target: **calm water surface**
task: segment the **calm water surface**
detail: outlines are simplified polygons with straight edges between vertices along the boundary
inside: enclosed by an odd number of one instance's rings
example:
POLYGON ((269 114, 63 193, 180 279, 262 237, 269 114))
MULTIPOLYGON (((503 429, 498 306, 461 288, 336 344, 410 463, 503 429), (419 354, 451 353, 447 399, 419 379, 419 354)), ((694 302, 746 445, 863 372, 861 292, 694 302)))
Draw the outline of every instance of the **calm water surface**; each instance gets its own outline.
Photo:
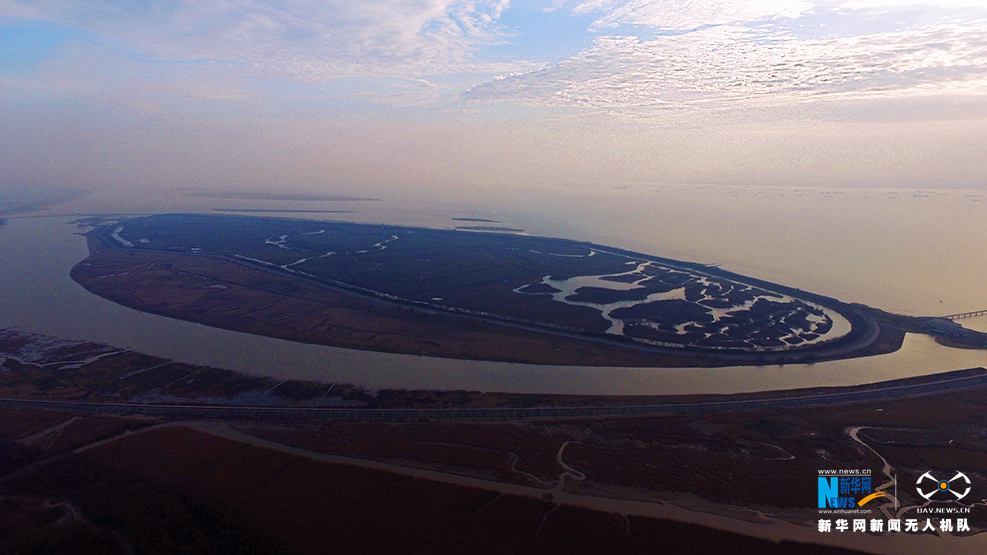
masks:
MULTIPOLYGON (((306 214, 297 216, 447 228, 457 224, 452 217, 484 217, 528 230, 532 234, 580 239, 683 260, 720 264, 727 269, 852 301, 915 315, 952 313, 987 308, 987 295, 982 278, 987 252, 987 221, 978 192, 950 191, 915 197, 914 191, 732 188, 722 187, 634 186, 623 190, 603 187, 485 193, 448 191, 441 199, 392 191, 379 202, 335 203, 244 201, 187 198, 172 194, 130 202, 93 196, 58 208, 57 213, 181 211, 210 212, 212 207, 228 207, 354 210, 352 214, 306 214)), ((307 345, 221 330, 130 310, 90 294, 69 279, 68 270, 86 255, 85 241, 66 217, 14 218, 0 233, 0 291, 0 326, 76 339, 93 340, 187 362, 280 377, 354 383, 370 388, 437 388, 550 393, 629 394, 718 393, 861 383, 987 365, 987 352, 942 348, 925 336, 908 336, 903 349, 891 355, 809 365, 708 369, 590 368, 478 362, 365 352, 307 345)), ((985 317, 963 321, 969 327, 987 328, 985 317)))

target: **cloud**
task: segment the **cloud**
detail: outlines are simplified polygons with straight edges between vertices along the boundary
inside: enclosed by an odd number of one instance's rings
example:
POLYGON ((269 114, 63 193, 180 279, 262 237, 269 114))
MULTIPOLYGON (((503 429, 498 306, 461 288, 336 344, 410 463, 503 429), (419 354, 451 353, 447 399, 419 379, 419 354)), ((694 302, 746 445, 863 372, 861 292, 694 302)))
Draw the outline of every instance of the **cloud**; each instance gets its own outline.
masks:
POLYGON ((570 5, 573 14, 602 14, 592 25, 593 30, 603 30, 624 25, 642 25, 664 30, 692 30, 707 26, 777 20, 781 18, 790 19, 813 13, 868 9, 886 12, 904 9, 954 9, 975 8, 984 9, 983 0, 850 0, 843 2, 836 0, 595 0, 554 0, 549 10, 557 10, 570 5))
POLYGON ((643 41, 637 37, 600 37, 593 47, 549 68, 495 80, 470 89, 464 96, 473 102, 512 99, 540 106, 567 106, 620 112, 756 106, 826 98, 871 95, 900 95, 965 89, 987 94, 987 21, 964 24, 940 24, 921 29, 822 39, 799 39, 787 31, 769 27, 718 26, 684 34, 643 41))
POLYGON ((687 30, 706 26, 751 21, 775 17, 795 18, 812 7, 812 3, 804 0, 718 0, 697 2, 693 0, 632 0, 625 2, 616 2, 612 0, 585 0, 573 8, 573 13, 584 14, 607 12, 603 17, 595 21, 592 28, 601 29, 618 26, 622 24, 644 25, 671 30, 687 30))
MULTIPOLYGON (((95 33, 137 53, 169 61, 210 59, 248 66, 262 72, 280 71, 316 81, 354 75, 403 76, 478 70, 473 54, 478 47, 500 39, 497 21, 510 0, 378 0, 370 3, 347 0, 304 0, 285 2, 260 0, 224 1, 181 0, 52 0, 44 3, 22 0, 0 0, 0 16, 48 21, 95 33)), ((486 68, 505 72, 508 66, 486 68)))
POLYGON ((641 114, 779 105, 823 99, 967 92, 987 94, 987 9, 972 0, 852 0, 848 2, 759 0, 750 1, 632 0, 557 0, 551 7, 584 14, 601 14, 592 27, 613 34, 596 38, 593 46, 549 67, 504 77, 476 86, 464 94, 466 100, 484 102, 514 100, 538 106, 581 108, 591 111, 641 114), (646 38, 616 34, 628 24, 659 29, 658 36, 646 38))
POLYGON ((983 8, 983 0, 852 0, 839 4, 839 8, 844 9, 858 9, 879 8, 890 9, 908 7, 933 7, 951 9, 974 8, 983 8))
MULTIPOLYGON (((584 107, 591 110, 617 112, 750 106, 856 95, 926 94, 937 91, 984 90, 987 35, 987 10, 971 0, 544 0, 545 10, 590 15, 587 36, 595 36, 594 45, 550 67, 536 60, 498 61, 479 52, 482 48, 514 39, 499 21, 510 0, 160 0, 0 0, 0 16, 47 21, 87 32, 102 49, 141 66, 132 80, 153 79, 156 62, 195 62, 208 69, 193 75, 205 85, 188 93, 195 99, 251 99, 228 85, 250 89, 256 82, 284 77, 315 83, 351 79, 353 87, 336 90, 362 101, 399 105, 448 105, 449 97, 494 74, 505 76, 467 89, 462 97, 477 102, 519 101, 538 106, 584 107), (467 76, 428 84, 415 80, 438 74, 467 76), (231 75, 219 81, 201 75, 223 66, 231 75), (643 27, 630 37, 627 25, 643 27), (368 82, 362 92, 350 93, 368 82), (865 28, 878 21, 878 29, 865 28)), ((101 75, 93 81, 101 88, 114 81, 101 75)), ((189 71, 172 64, 178 82, 189 71)))

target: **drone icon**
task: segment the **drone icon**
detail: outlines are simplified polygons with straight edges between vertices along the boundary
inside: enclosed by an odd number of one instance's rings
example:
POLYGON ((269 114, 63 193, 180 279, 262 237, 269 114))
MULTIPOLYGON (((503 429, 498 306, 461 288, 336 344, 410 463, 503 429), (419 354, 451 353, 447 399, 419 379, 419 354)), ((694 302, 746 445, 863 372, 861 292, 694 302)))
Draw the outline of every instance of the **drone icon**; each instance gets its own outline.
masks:
POLYGON ((925 499, 930 500, 935 494, 948 491, 954 495, 958 501, 962 499, 971 491, 971 480, 962 472, 957 472, 957 474, 948 480, 938 480, 932 476, 930 472, 926 472, 917 480, 916 485, 917 492, 925 499), (935 488, 926 493, 922 488, 921 484, 926 480, 930 480, 936 483, 935 488), (962 480, 966 482, 966 488, 961 492, 954 488, 956 480, 962 480))

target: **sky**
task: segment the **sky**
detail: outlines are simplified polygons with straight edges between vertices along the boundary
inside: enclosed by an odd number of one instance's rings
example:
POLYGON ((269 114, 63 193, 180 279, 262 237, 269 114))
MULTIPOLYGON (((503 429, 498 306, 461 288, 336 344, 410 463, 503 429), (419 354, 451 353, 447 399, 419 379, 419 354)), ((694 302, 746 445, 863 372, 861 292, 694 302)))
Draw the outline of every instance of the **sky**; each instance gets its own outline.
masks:
POLYGON ((555 187, 574 184, 662 183, 791 186, 987 188, 987 2, 980 0, 749 0, 225 0, 0 0, 0 185, 50 185, 133 191, 158 188, 277 189, 367 194, 387 187, 434 188, 555 187))

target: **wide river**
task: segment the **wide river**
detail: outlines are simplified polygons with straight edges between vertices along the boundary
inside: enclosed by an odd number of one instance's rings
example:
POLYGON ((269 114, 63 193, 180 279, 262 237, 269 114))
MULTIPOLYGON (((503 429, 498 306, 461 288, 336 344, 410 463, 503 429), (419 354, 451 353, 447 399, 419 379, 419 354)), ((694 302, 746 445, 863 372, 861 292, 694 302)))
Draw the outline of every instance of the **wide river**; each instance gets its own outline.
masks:
MULTIPOLYGON (((69 269, 87 255, 85 240, 69 222, 81 213, 190 211, 211 212, 213 208, 353 210, 342 214, 282 214, 291 216, 444 228, 478 223, 455 221, 451 218, 486 218, 539 235, 573 238, 688 261, 719 264, 729 270, 884 309, 914 315, 939 315, 987 308, 987 287, 983 278, 987 254, 987 194, 976 191, 931 191, 856 189, 800 189, 633 185, 522 190, 436 191, 428 198, 416 192, 379 191, 380 202, 286 202, 187 198, 173 192, 122 199, 96 194, 52 209, 43 217, 14 217, 0 231, 0 326, 74 339, 94 340, 177 360, 278 377, 352 383, 371 389, 394 388, 461 389, 535 393, 638 394, 720 393, 855 384, 987 365, 987 351, 956 350, 939 346, 926 336, 909 335, 899 353, 876 357, 805 365, 705 369, 593 368, 480 362, 367 352, 295 343, 222 330, 134 311, 94 296, 68 278, 69 269)), ((987 317, 962 320, 969 327, 987 330, 987 317)))
MULTIPOLYGON (((538 235, 573 238, 688 261, 719 264, 726 269, 850 301, 912 315, 939 315, 987 309, 987 199, 984 191, 931 191, 856 189, 802 189, 624 184, 615 186, 514 189, 479 187, 422 192, 391 188, 361 193, 381 197, 381 202, 275 202, 192 199, 173 192, 91 196, 54 208, 44 217, 13 218, 0 231, 0 326, 67 338, 99 341, 177 360, 278 377, 356 383, 368 388, 423 388, 562 393, 631 394, 720 393, 862 383, 987 365, 987 352, 956 350, 939 346, 926 336, 908 336, 900 352, 879 357, 804 365, 708 369, 592 368, 491 363, 375 353, 300 344, 227 331, 133 311, 88 293, 68 277, 69 269, 87 255, 85 241, 69 223, 80 213, 212 212, 212 208, 353 210, 345 214, 286 214, 282 215, 444 228, 484 224, 455 221, 451 218, 485 218, 538 235)), ((961 555, 985 553, 986 535, 963 538, 905 534, 878 537, 816 533, 816 528, 786 524, 757 524, 664 505, 662 516, 770 538, 832 543, 882 553, 909 554, 948 552, 961 555)), ((987 317, 962 320, 966 326, 987 331, 987 317)))

